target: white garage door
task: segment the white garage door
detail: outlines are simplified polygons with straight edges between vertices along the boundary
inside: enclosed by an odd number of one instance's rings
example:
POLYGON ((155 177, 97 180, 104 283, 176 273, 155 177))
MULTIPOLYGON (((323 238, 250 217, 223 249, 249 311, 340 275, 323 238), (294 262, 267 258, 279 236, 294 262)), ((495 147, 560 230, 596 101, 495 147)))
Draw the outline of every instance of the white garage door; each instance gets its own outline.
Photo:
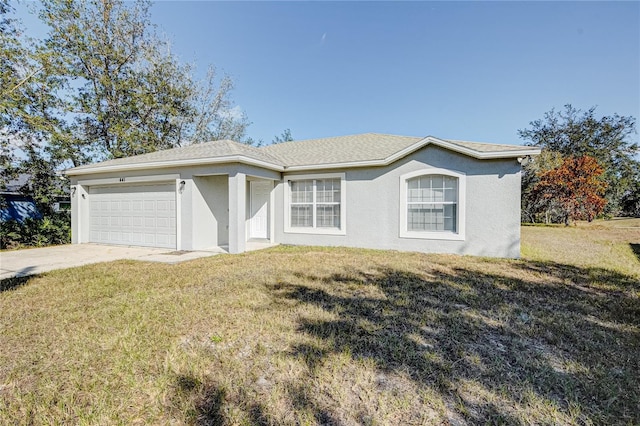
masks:
POLYGON ((90 211, 90 223, 89 236, 90 242, 112 244, 157 247, 176 248, 176 221, 175 184, 158 185, 118 186, 90 187, 89 191, 90 211))

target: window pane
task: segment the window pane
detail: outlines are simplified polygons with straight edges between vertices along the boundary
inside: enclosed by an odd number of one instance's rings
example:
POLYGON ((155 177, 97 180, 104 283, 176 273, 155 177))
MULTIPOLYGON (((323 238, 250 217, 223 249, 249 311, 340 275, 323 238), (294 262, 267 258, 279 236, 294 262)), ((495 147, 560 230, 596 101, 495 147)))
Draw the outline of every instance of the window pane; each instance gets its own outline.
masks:
POLYGON ((444 201, 457 202, 457 179, 450 177, 445 177, 445 196, 444 201))
MULTIPOLYGON (((422 201, 423 196, 421 190, 418 188, 411 188, 411 184, 408 190, 408 201, 411 202, 418 202, 422 201)), ((417 181, 412 181, 414 182, 409 182, 410 184, 412 183, 416 184, 417 181)))
POLYGON ((457 205, 429 204, 412 204, 408 206, 407 217, 407 227, 409 231, 445 231, 456 232, 457 215, 457 205))
POLYGON ((457 205, 453 204, 454 205, 445 205, 444 220, 444 230, 446 231, 457 232, 457 205))
POLYGON ((316 182, 316 200, 318 203, 327 202, 340 202, 340 179, 317 179, 316 182))
POLYGON ((290 181, 291 191, 291 202, 296 203, 300 203, 313 202, 313 180, 298 180, 296 181, 290 181))
POLYGON ((447 189, 457 189, 457 178, 452 177, 448 176, 445 176, 444 179, 444 187, 447 189))
POLYGON ((292 205, 291 208, 291 227, 313 227, 312 209, 312 205, 292 205))
POLYGON ((408 188, 407 194, 409 202, 421 202, 426 200, 430 195, 429 182, 423 177, 418 177, 407 180, 408 188))
POLYGON ((340 228, 340 205, 316 205, 316 227, 323 227, 340 228))
POLYGON ((421 176, 407 180, 407 202, 441 202, 445 201, 450 202, 457 202, 457 178, 446 176, 432 175, 427 176, 421 176))
POLYGON ((457 189, 445 189, 444 201, 449 202, 457 202, 457 189))
POLYGON ((436 175, 432 175, 430 176, 431 182, 431 187, 435 189, 440 189, 444 188, 444 176, 436 175))
POLYGON ((444 201, 444 189, 442 188, 434 188, 432 189, 431 198, 427 200, 424 201, 438 202, 440 202, 444 201))
POLYGON ((409 231, 425 231, 430 230, 431 226, 431 217, 430 210, 424 205, 410 205, 408 208, 407 223, 409 231))
POLYGON ((437 231, 444 231, 444 206, 441 204, 436 204, 432 206, 432 215, 433 219, 432 224, 432 230, 437 231))

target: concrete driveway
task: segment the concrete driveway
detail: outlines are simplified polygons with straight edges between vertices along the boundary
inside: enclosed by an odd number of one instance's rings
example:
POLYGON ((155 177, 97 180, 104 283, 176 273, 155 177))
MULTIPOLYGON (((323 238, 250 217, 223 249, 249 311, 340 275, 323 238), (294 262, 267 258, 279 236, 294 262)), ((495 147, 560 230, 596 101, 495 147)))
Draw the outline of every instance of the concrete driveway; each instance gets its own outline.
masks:
POLYGON ((126 259, 172 263, 177 263, 198 258, 224 253, 222 249, 207 251, 174 251, 166 249, 120 246, 113 246, 94 244, 75 244, 0 252, 0 279, 32 275, 44 272, 95 263, 126 259))

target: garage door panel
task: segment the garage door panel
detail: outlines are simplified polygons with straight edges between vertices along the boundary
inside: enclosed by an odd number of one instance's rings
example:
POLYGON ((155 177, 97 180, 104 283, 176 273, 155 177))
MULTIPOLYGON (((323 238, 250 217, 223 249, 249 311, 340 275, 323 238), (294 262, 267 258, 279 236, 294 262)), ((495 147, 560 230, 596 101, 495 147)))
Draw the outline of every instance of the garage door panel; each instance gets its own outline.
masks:
POLYGON ((169 206, 170 202, 167 200, 158 200, 157 204, 157 208, 159 213, 163 213, 170 212, 170 210, 169 206))
POLYGON ((135 245, 172 248, 176 248, 176 227, 175 188, 173 184, 165 185, 152 185, 97 187, 90 188, 90 241, 101 243, 135 245))
POLYGON ((170 218, 166 217, 158 217, 156 220, 156 224, 159 229, 161 228, 162 230, 166 232, 171 227, 170 222, 170 218))
POLYGON ((158 244, 163 245, 169 244, 171 240, 171 236, 167 235, 157 234, 157 238, 158 244))

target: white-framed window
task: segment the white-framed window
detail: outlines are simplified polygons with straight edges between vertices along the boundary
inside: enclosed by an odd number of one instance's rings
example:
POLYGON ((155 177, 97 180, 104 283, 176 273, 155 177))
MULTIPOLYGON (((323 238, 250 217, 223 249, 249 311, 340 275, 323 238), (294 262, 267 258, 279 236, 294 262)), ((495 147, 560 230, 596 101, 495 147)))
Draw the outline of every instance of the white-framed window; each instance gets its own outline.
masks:
POLYGON ((330 173, 328 174, 285 176, 284 181, 285 187, 284 208, 285 232, 299 233, 346 235, 345 221, 346 215, 346 198, 345 173, 330 173))
POLYGON ((465 236, 465 215, 466 177, 464 173, 444 169, 430 168, 405 174, 400 177, 400 237, 407 238, 439 239, 448 240, 463 240, 465 236))

